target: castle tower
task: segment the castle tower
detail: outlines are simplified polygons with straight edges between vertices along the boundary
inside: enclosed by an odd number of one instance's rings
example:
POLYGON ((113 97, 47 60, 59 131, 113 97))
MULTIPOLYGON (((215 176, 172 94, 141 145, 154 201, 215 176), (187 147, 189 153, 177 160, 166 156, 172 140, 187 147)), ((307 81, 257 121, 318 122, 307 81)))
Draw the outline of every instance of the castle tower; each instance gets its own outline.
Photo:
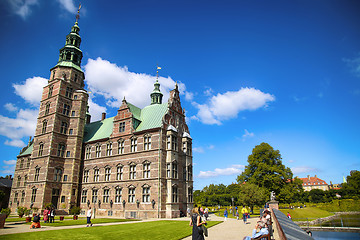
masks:
MULTIPOLYGON (((80 49, 81 38, 79 34, 80 29, 77 20, 66 38, 66 42, 64 47, 60 49, 59 59, 57 65, 50 70, 51 74, 47 85, 43 89, 36 129, 33 141, 29 147, 32 147, 31 156, 28 158, 30 162, 27 171, 25 184, 18 184, 25 188, 25 192, 26 200, 20 204, 21 206, 42 208, 47 204, 51 203, 58 209, 62 209, 67 210, 78 203, 78 191, 82 152, 82 144, 86 119, 88 95, 84 88, 84 74, 80 67, 82 56, 82 52, 80 49)), ((14 204, 13 208, 17 208, 14 204)), ((18 158, 23 154, 22 152, 18 158)), ((16 175, 20 173, 15 172, 16 175)))

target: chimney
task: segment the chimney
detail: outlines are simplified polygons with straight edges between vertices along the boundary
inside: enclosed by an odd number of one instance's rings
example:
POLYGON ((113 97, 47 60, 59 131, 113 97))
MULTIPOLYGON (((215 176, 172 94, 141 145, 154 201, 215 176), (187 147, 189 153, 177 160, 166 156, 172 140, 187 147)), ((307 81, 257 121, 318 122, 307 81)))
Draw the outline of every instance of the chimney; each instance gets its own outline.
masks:
POLYGON ((12 175, 8 175, 8 179, 11 180, 12 179, 12 175))
POLYGON ((103 111, 101 120, 104 120, 106 117, 106 112, 104 112, 103 111))
POLYGON ((316 178, 317 178, 317 175, 313 176, 316 178))
POLYGON ((88 114, 86 116, 86 124, 90 124, 91 120, 91 116, 92 115, 88 114))
POLYGON ((308 180, 310 180, 310 175, 307 175, 308 180))

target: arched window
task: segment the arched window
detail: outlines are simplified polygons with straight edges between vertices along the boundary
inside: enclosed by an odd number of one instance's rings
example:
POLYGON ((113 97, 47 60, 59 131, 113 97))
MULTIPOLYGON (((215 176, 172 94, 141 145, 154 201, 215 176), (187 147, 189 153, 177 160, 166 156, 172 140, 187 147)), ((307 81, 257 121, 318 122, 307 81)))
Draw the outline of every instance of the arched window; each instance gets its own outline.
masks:
POLYGON ((123 180, 123 165, 118 165, 117 168, 117 175, 116 180, 123 180))
POLYGON ((136 179, 136 165, 135 163, 131 163, 129 167, 129 179, 136 179))
POLYGON ((143 164, 143 178, 150 178, 150 163, 149 161, 145 161, 143 164))
POLYGON ((42 130, 42 134, 46 133, 47 125, 47 120, 45 120, 43 121, 42 130))
POLYGON ((66 54, 66 60, 71 60, 71 54, 72 53, 68 52, 66 54))
POLYGON ((52 95, 53 91, 53 85, 49 86, 48 95, 48 97, 49 99, 52 95))
POLYGON ((86 146, 85 153, 85 159, 90 159, 91 157, 91 146, 86 146))
POLYGON ((65 152, 65 148, 66 148, 65 144, 61 143, 59 143, 58 146, 57 156, 62 157, 64 157, 65 152))
POLYGON ((142 202, 146 203, 150 202, 150 187, 149 185, 145 185, 143 186, 142 187, 142 202))
POLYGON ((48 115, 49 114, 50 106, 50 102, 46 104, 45 113, 45 115, 48 115))
POLYGON ((177 201, 178 203, 178 187, 175 183, 172 187, 172 202, 176 203, 177 201))
POLYGON ((106 168, 105 166, 105 181, 110 181, 111 175, 111 169, 108 165, 106 168))
POLYGON ((151 150, 151 136, 149 135, 145 135, 144 138, 144 150, 151 150))
POLYGON ((121 139, 119 140, 118 141, 118 154, 123 154, 124 152, 124 141, 125 140, 121 139))
POLYGON ((54 181, 56 182, 60 182, 62 178, 62 174, 63 172, 61 168, 55 168, 54 177, 54 181))
POLYGON ((44 143, 40 142, 39 145, 38 155, 40 158, 43 154, 44 143))
POLYGON ((122 188, 118 186, 115 188, 115 203, 121 203, 122 199, 122 188))
POLYGON ((135 188, 132 184, 130 187, 129 185, 128 194, 128 202, 130 203, 134 203, 135 201, 135 188))
POLYGON ((97 144, 95 147, 95 153, 97 158, 101 157, 101 144, 97 144))
POLYGON ((112 156, 112 142, 108 142, 106 146, 106 156, 112 156))

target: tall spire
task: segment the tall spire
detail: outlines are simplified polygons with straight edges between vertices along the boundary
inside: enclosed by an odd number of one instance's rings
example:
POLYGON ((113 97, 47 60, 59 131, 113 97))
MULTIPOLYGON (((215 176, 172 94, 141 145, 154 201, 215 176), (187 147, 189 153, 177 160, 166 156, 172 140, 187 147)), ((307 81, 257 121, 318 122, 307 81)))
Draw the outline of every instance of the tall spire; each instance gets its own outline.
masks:
POLYGON ((81 38, 79 34, 80 29, 78 25, 78 21, 80 17, 79 13, 81 8, 81 4, 80 3, 77 13, 76 17, 76 21, 74 25, 71 29, 71 31, 66 37, 66 42, 64 47, 60 49, 59 60, 57 65, 55 66, 62 66, 73 67, 80 71, 82 71, 80 67, 82 58, 83 56, 82 52, 80 49, 81 38))
POLYGON ((163 95, 160 90, 160 83, 158 81, 159 74, 158 73, 161 68, 162 67, 157 66, 157 75, 156 82, 154 84, 154 89, 150 95, 151 97, 151 104, 160 104, 162 103, 162 99, 163 95))

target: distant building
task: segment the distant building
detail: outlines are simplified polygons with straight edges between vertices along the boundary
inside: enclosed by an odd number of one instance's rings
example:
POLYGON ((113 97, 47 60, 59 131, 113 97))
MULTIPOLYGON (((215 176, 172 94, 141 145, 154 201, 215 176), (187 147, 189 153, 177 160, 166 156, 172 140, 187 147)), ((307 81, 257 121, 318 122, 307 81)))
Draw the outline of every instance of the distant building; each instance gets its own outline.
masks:
POLYGON ((11 175, 6 176, 8 177, 2 178, 1 176, 0 181, 0 191, 3 191, 5 194, 4 198, 0 201, 0 208, 7 208, 9 203, 10 194, 11 192, 12 182, 13 180, 11 175))
POLYGON ((338 190, 342 188, 342 183, 333 184, 330 180, 329 190, 330 189, 338 190))
POLYGON ((19 206, 43 208, 49 203, 59 210, 67 212, 71 207, 78 206, 84 210, 91 206, 95 210, 97 215, 133 218, 171 218, 178 217, 188 209, 193 207, 192 148, 192 141, 181 103, 177 84, 170 94, 169 100, 163 104, 159 81, 155 82, 154 89, 149 98, 151 104, 141 109, 128 102, 124 99, 115 116, 108 118, 103 114, 101 121, 91 122, 88 110, 88 93, 84 88, 85 75, 81 68, 82 52, 80 48, 81 39, 79 33, 80 29, 77 21, 67 36, 65 46, 60 49, 59 62, 52 69, 48 84, 43 89, 35 135, 17 157, 17 161, 9 206, 13 211, 19 206))
POLYGON ((326 191, 324 190, 329 190, 329 185, 323 180, 317 177, 317 175, 313 176, 315 177, 310 177, 310 175, 308 175, 307 178, 298 178, 303 181, 302 185, 305 191, 309 191, 313 189, 320 189, 326 191))

